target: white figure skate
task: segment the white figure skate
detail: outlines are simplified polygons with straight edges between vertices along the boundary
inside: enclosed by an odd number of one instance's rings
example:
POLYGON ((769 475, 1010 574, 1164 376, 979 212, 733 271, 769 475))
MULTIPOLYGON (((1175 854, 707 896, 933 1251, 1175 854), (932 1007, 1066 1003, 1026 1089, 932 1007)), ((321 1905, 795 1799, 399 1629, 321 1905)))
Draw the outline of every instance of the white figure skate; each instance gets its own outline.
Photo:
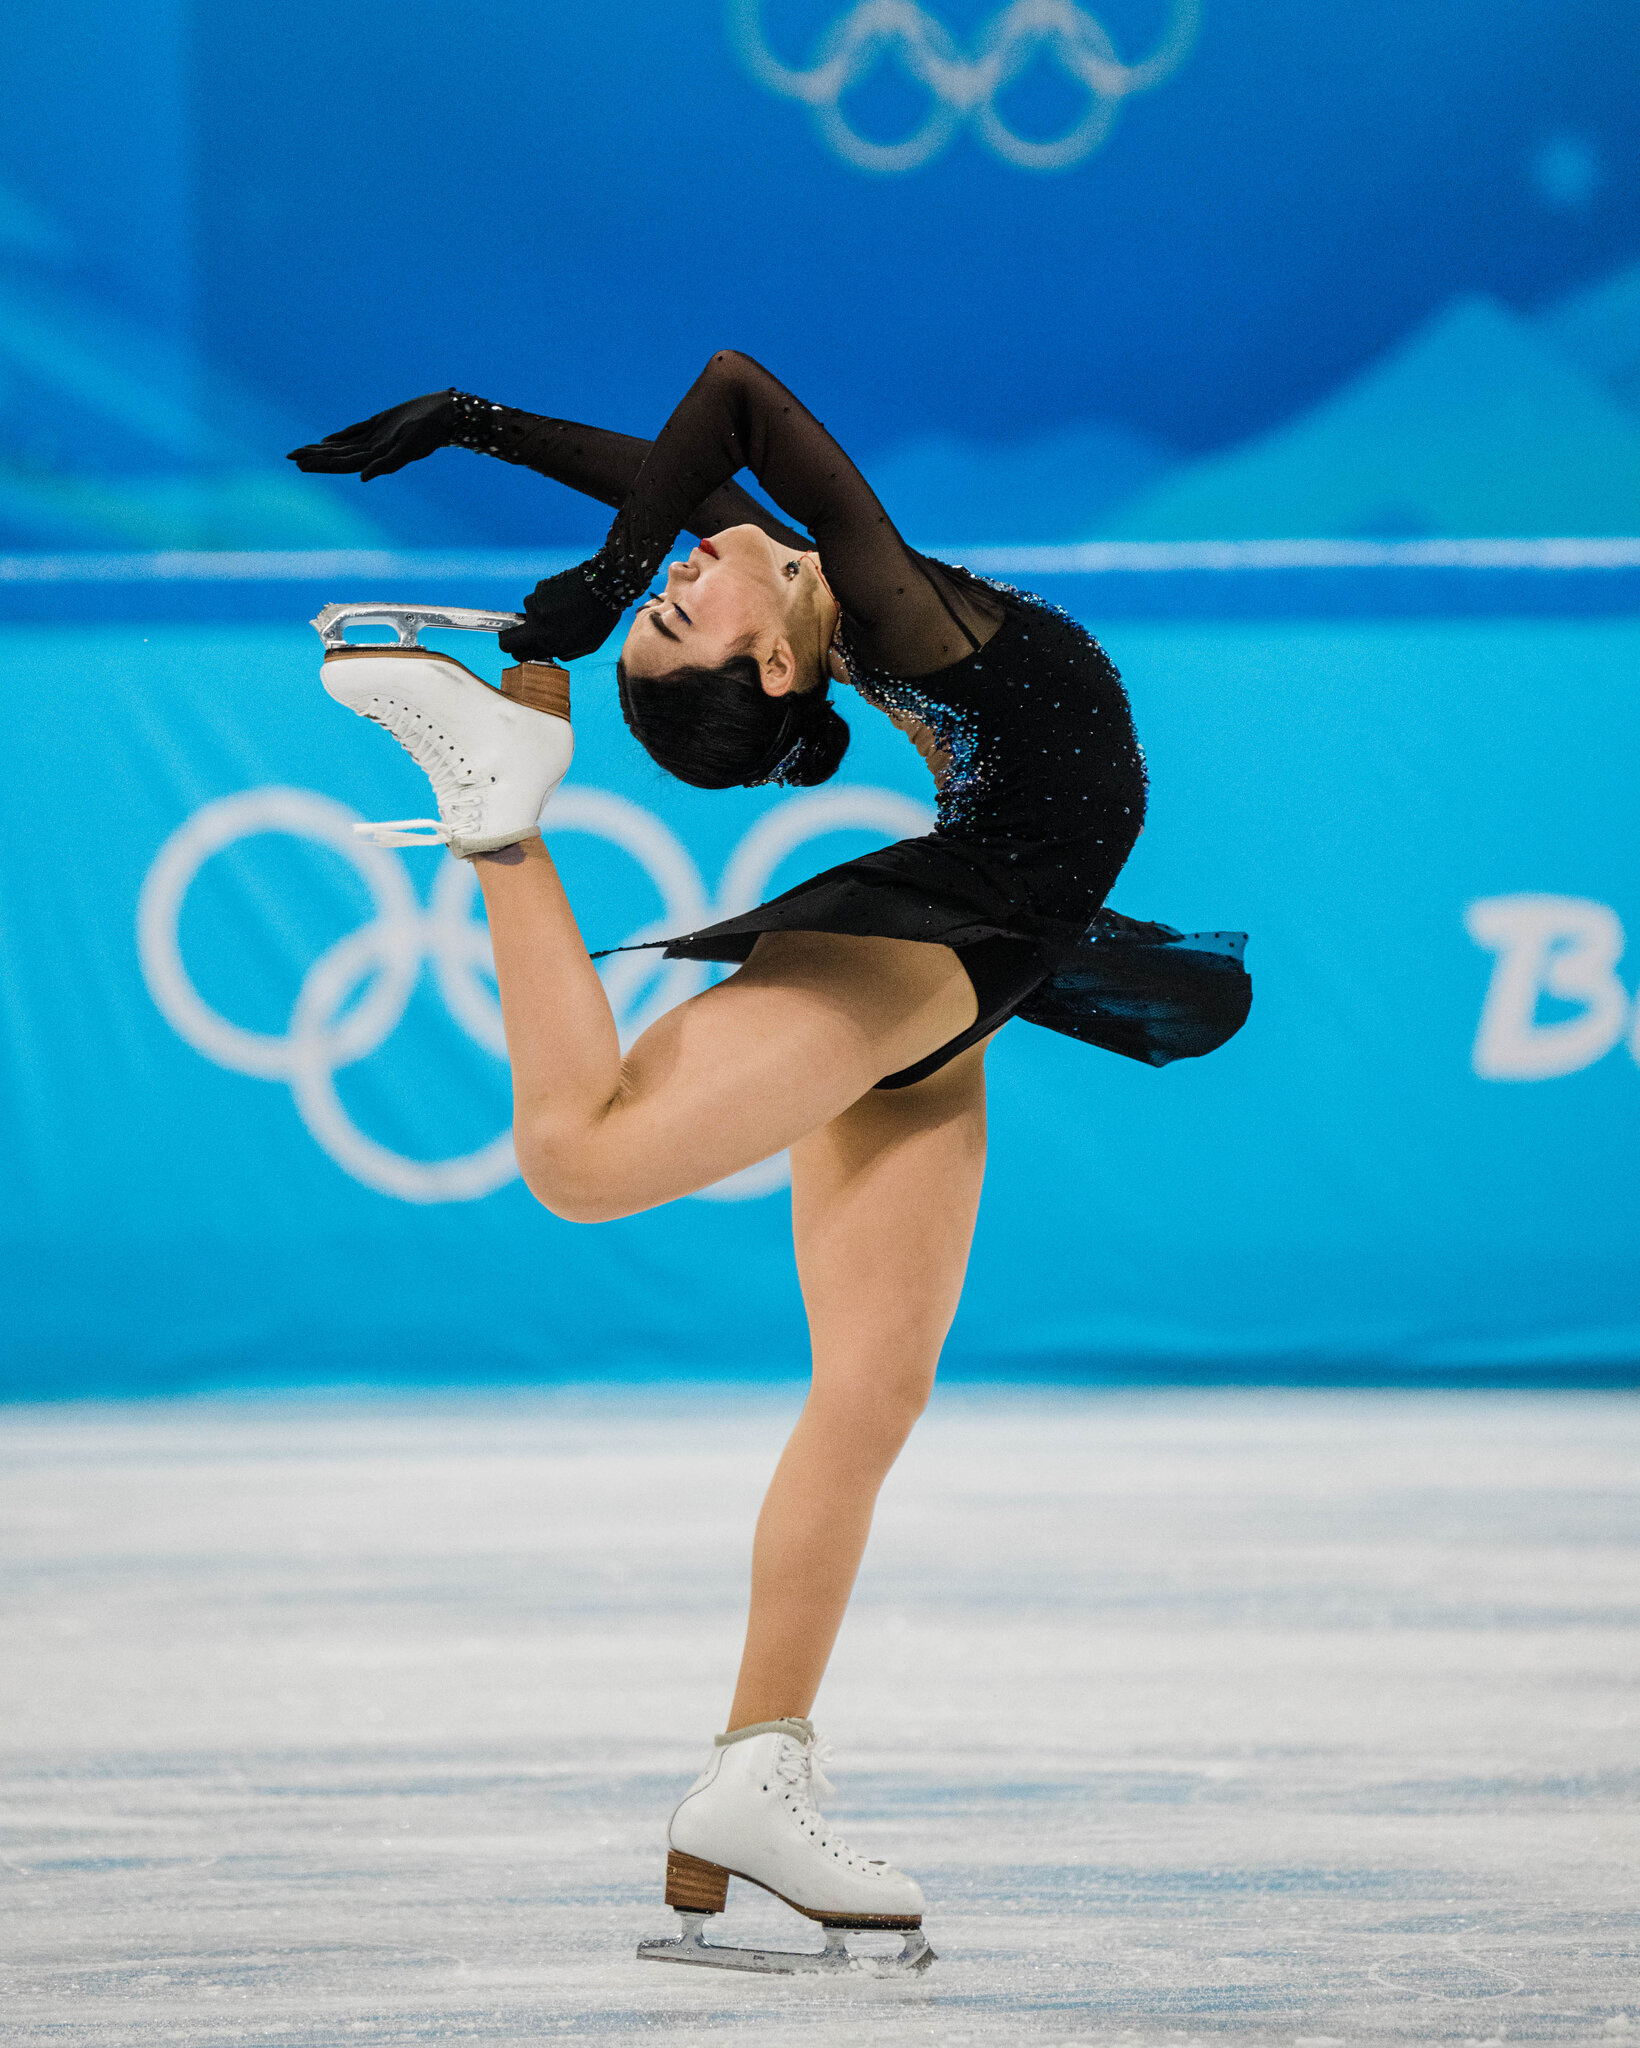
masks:
POLYGON ((714 1757, 671 1818, 665 1897, 683 1919, 680 1938, 640 1943, 638 1958, 768 1973, 851 1971, 895 1975, 925 1970, 936 1958, 921 1930, 924 1899, 916 1881, 885 1863, 861 1858, 827 1827, 816 1800, 830 1793, 810 1722, 794 1719, 757 1724, 717 1738, 714 1757), (817 1952, 746 1948, 707 1943, 702 1937, 704 1919, 723 1910, 731 1875, 757 1884, 824 1928, 824 1948, 817 1952), (905 1939, 897 1954, 853 1956, 845 1943, 850 1930, 900 1931, 905 1939))
POLYGON ((452 657, 420 646, 416 634, 426 626, 496 633, 520 622, 521 614, 392 605, 327 605, 313 622, 325 647, 322 682, 333 699, 388 730, 427 774, 437 797, 439 817, 358 825, 354 830, 383 846, 445 845, 460 858, 500 849, 534 834, 547 801, 568 770, 573 752, 567 671, 548 663, 522 663, 505 671, 498 692, 452 657), (398 645, 348 645, 344 631, 354 623, 386 623, 396 628, 398 645))

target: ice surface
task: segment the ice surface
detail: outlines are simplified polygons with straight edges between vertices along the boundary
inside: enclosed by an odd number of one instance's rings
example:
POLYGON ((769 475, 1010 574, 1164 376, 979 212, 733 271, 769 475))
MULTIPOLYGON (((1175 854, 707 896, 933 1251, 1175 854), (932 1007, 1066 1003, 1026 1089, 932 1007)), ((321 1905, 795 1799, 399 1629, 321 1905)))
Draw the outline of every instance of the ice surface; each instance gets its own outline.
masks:
MULTIPOLYGON (((0 2033, 12 2044, 511 2042, 933 2044, 1640 2040, 1636 1865, 1640 1862, 1640 1404, 1625 1396, 1218 1392, 965 1394, 941 1397, 889 1485, 855 1608, 816 1716, 839 1751, 837 1811, 850 1838, 922 1877, 939 1964, 916 1983, 773 1982, 636 1963, 636 1940, 675 1931, 659 1896, 663 1820, 719 1725, 737 1650, 750 1523, 797 1394, 624 1392, 11 1409, 3 1423, 7 1617, 0 1711, 8 1795, 0 2033)), ((784 1909, 737 1885, 717 1938, 810 1940, 784 1909)))

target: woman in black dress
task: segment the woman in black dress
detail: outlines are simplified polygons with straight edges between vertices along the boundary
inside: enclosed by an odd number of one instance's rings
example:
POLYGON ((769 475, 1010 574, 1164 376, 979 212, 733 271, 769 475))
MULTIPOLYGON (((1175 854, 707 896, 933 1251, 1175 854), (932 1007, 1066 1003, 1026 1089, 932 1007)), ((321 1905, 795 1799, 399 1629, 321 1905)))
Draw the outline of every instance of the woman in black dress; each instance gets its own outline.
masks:
MULTIPOLYGON (((684 1195, 790 1147, 794 1244, 813 1344, 813 1387, 758 1519, 747 1643, 727 1727, 807 1748, 807 1717, 845 1610, 881 1483, 926 1401, 963 1281, 985 1159, 984 1045, 1013 1014, 1154 1064, 1211 1050, 1240 1026, 1248 1005, 1238 934, 1183 935, 1118 917, 1103 906, 1144 821, 1145 773, 1120 677, 1092 635, 1047 604, 920 555, 903 541, 858 470, 792 394, 744 354, 715 355, 652 444, 448 392, 413 401, 294 454, 303 468, 381 475, 440 446, 459 445, 525 465, 619 508, 605 544, 588 563, 541 583, 501 645, 523 661, 575 658, 602 646, 632 602, 650 590, 627 633, 617 675, 628 727, 661 765, 699 787, 820 782, 836 771, 849 738, 828 691, 845 681, 910 734, 939 785, 935 831, 843 864, 749 913, 669 941, 669 955, 738 963, 740 971, 660 1018, 623 1058, 603 988, 540 836, 479 856, 514 1081, 518 1163, 535 1196, 557 1214, 586 1222, 626 1215, 684 1195), (805 533, 772 517, 732 480, 744 467, 805 533), (701 543, 653 580, 683 529, 701 543)), ((813 1914, 819 1874, 747 1872, 813 1914)), ((812 1819, 804 1762, 797 1803, 812 1819)), ((741 1866, 696 1848, 702 1866, 741 1866)))

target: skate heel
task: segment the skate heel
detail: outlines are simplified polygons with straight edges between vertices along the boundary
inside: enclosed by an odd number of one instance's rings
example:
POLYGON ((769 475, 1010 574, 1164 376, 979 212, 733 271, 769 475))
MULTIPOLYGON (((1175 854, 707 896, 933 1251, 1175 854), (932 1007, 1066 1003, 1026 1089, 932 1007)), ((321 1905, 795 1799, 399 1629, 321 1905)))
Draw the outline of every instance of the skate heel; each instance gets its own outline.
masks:
POLYGON ((523 662, 502 671, 500 691, 507 698, 524 706, 568 721, 570 717, 570 677, 566 670, 554 664, 535 662, 523 662))
POLYGON ((730 1874, 725 1868, 669 1848, 666 1869, 665 1903, 681 1912, 691 1914, 714 1914, 724 1911, 730 1874))

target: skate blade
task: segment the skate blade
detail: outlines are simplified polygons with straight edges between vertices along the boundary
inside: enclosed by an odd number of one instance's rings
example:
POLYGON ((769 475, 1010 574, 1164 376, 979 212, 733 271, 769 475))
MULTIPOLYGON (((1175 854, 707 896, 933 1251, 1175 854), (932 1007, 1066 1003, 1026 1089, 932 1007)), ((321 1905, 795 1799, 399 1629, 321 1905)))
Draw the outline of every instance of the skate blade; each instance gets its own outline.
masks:
POLYGON ((347 649, 346 629, 352 624, 378 624, 391 626, 398 636, 398 646, 405 650, 419 650, 419 631, 430 627, 496 634, 524 621, 523 613, 482 611, 464 608, 363 603, 326 604, 312 623, 328 653, 347 649))
POLYGON ((676 1939, 640 1942, 636 1952, 639 1959, 768 1974, 850 1974, 880 1976, 910 1975, 924 1970, 938 1958, 920 1929, 907 1931, 901 1951, 891 1955, 850 1955, 846 1945, 848 1929, 825 1927, 825 1946, 820 1953, 737 1947, 706 1942, 702 1937, 703 1915, 682 1914, 684 1933, 676 1939))

